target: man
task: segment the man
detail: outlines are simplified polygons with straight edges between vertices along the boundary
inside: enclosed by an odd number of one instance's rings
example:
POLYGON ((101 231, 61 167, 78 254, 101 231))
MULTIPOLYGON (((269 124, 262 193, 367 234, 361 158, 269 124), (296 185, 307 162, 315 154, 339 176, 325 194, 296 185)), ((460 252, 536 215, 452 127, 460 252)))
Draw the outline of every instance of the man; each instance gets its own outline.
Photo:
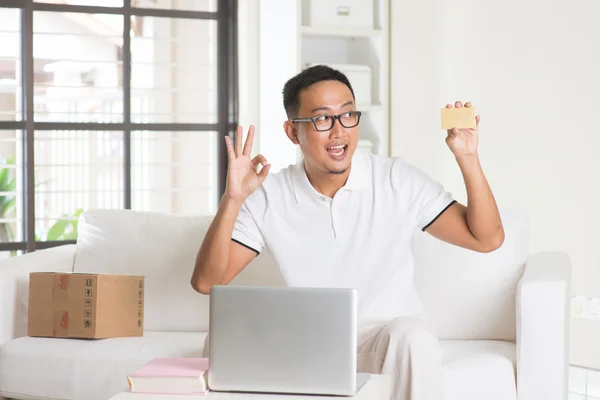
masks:
MULTIPOLYGON (((230 138, 225 138, 229 160, 226 190, 216 215, 200 248, 191 282, 196 291, 208 294, 213 285, 228 283, 267 246, 289 286, 354 287, 358 293, 359 338, 358 359, 359 372, 395 374, 393 399, 441 399, 441 355, 438 341, 429 326, 413 285, 413 261, 410 249, 412 236, 416 227, 444 241, 479 252, 491 252, 503 243, 504 232, 495 200, 481 168, 477 153, 478 129, 453 129, 447 132, 446 142, 456 159, 464 178, 468 196, 468 207, 453 200, 440 184, 403 160, 356 153, 361 113, 357 110, 351 85, 344 74, 321 64, 304 70, 285 84, 283 96, 288 119, 283 126, 289 139, 301 148, 305 159, 275 174, 268 176, 270 166, 262 154, 250 159, 255 129, 250 127, 246 142, 242 148, 242 128, 237 129, 235 149, 230 138)), ((456 102, 453 107, 463 107, 462 103, 456 102)))

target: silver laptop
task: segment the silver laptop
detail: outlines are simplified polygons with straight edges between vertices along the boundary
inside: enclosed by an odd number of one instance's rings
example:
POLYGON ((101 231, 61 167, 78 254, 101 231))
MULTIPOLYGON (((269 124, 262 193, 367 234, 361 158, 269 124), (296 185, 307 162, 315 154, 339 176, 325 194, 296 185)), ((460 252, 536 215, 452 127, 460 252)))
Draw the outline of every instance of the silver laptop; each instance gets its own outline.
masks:
POLYGON ((208 385, 212 391, 229 391, 354 396, 369 379, 369 374, 357 374, 357 295, 354 289, 345 289, 240 286, 239 286, 214 286, 211 290, 210 303, 209 358, 208 385))

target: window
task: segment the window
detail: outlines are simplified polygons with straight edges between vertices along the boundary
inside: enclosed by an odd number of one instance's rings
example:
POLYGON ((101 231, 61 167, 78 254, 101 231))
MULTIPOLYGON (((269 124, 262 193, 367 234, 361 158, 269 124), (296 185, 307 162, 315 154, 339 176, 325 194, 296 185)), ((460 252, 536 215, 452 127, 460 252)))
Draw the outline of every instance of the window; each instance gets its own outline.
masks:
POLYGON ((76 241, 77 219, 83 211, 96 208, 120 208, 188 215, 214 213, 224 190, 227 164, 227 156, 222 139, 226 134, 232 137, 237 122, 236 39, 237 0, 3 0, 0 4, 0 258, 76 241))

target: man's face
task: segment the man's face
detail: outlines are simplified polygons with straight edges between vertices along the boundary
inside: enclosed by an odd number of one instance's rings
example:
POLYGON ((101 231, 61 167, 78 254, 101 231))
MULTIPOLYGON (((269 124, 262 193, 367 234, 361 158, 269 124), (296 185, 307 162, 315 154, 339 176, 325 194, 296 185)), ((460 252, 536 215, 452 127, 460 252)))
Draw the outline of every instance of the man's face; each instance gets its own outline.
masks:
MULTIPOLYGON (((305 161, 312 171, 334 174, 343 174, 349 167, 356 148, 359 134, 358 127, 345 128, 337 118, 332 128, 324 131, 319 131, 312 122, 299 122, 295 124, 298 143, 305 157, 305 161)), ((347 113, 357 110, 350 89, 344 84, 338 81, 323 81, 312 85, 301 92, 299 97, 300 105, 297 118, 308 118, 316 116, 328 116, 345 114, 343 121, 348 126, 352 125, 347 113)), ((321 118, 320 127, 327 126, 331 118, 321 118)))

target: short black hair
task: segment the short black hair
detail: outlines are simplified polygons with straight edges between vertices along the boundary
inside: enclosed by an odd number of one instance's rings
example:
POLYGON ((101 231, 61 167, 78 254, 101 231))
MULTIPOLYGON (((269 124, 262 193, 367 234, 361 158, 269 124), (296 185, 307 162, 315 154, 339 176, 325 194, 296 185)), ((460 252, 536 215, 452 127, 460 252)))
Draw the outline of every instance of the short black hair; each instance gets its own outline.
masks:
POLYGON ((288 118, 296 118, 300 105, 299 99, 301 91, 316 83, 323 81, 338 81, 346 85, 350 90, 354 100, 354 91, 346 75, 340 71, 325 65, 314 65, 302 71, 287 81, 283 89, 283 104, 287 114, 288 118))

